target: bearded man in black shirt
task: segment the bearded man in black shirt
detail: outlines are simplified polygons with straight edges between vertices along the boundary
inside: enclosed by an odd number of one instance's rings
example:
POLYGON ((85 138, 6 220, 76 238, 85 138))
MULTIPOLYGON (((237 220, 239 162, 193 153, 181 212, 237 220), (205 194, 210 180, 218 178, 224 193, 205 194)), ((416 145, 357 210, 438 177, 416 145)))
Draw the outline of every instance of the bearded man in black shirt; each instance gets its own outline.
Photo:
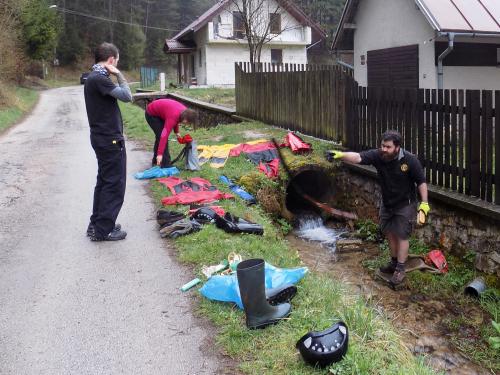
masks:
POLYGON ((370 150, 359 153, 354 152, 328 151, 327 156, 328 160, 339 159, 356 164, 370 165, 374 166, 378 173, 378 177, 382 192, 382 199, 379 213, 381 230, 388 240, 391 257, 390 262, 385 266, 380 268, 380 272, 392 274, 391 281, 393 285, 401 284, 405 277, 405 263, 408 257, 409 247, 409 238, 412 232, 417 216, 417 212, 422 211, 426 217, 431 209, 428 203, 428 191, 424 173, 421 165, 416 156, 401 148, 401 135, 396 131, 388 131, 382 135, 381 149, 370 150), (421 197, 421 202, 418 206, 416 189, 421 197))
POLYGON ((119 57, 119 51, 113 44, 103 43, 95 50, 95 64, 85 83, 84 90, 86 107, 90 129, 90 141, 95 152, 98 164, 98 172, 96 185, 94 191, 93 210, 87 230, 87 234, 92 241, 115 241, 125 239, 127 234, 116 221, 124 200, 126 181, 126 153, 122 119, 117 100, 128 102, 132 100, 131 92, 126 80, 117 68, 119 57), (111 80, 110 75, 116 76, 118 86, 111 80))

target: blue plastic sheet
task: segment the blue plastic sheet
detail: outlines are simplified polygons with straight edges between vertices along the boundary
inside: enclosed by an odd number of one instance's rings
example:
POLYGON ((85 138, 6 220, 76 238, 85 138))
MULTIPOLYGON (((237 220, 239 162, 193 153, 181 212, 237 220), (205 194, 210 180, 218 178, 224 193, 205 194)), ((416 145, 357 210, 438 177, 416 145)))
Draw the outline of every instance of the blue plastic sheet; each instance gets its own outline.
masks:
POLYGON ((161 168, 158 166, 156 166, 142 172, 136 173, 134 176, 135 178, 140 180, 147 179, 157 178, 168 177, 179 174, 179 170, 175 167, 165 168, 161 168))
MULTIPOLYGON (((239 291, 239 287, 236 273, 226 276, 216 275, 211 277, 200 289, 200 293, 205 297, 209 299, 224 302, 231 302, 236 304, 241 310, 243 307, 239 291)), ((292 269, 283 269, 277 268, 265 262, 265 285, 266 289, 280 287, 289 284, 295 284, 305 276, 308 272, 308 268, 304 267, 292 269)))
POLYGON ((223 175, 219 177, 220 181, 229 186, 230 190, 239 196, 250 204, 252 204, 256 203, 256 201, 254 197, 239 186, 235 184, 227 177, 223 175))

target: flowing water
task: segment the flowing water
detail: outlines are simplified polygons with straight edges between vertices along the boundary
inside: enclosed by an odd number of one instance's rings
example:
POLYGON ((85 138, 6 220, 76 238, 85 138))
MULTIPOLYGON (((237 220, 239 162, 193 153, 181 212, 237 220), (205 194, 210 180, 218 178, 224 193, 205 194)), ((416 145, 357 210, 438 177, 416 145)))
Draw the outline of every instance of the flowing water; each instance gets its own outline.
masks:
POLYGON ((348 233, 346 229, 337 229, 326 227, 321 217, 310 215, 306 215, 298 218, 298 227, 294 232, 296 236, 309 241, 318 242, 321 246, 326 248, 335 253, 337 240, 348 233))

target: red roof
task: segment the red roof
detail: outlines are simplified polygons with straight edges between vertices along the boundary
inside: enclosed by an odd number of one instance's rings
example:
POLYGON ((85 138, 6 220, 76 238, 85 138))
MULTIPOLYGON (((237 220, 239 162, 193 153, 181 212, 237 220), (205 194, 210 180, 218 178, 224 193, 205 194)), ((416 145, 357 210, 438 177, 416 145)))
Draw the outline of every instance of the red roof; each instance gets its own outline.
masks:
MULTIPOLYGON (((224 10, 225 6, 232 2, 234 0, 221 0, 209 9, 198 18, 172 38, 172 40, 179 40, 191 32, 196 32, 206 25, 210 21, 224 10)), ((320 37, 322 39, 326 38, 326 32, 315 22, 309 17, 295 4, 290 0, 277 0, 277 2, 303 25, 310 26, 314 32, 316 32, 320 37)))

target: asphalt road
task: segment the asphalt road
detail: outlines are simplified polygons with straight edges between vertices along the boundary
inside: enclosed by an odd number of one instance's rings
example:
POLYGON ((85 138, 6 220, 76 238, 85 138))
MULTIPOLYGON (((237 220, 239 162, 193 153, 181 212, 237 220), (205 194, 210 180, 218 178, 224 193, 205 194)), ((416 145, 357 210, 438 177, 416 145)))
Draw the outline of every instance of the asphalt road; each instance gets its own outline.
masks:
POLYGON ((117 242, 92 243, 85 235, 90 213, 97 166, 90 144, 82 87, 71 87, 44 91, 34 111, 25 121, 0 137, 0 374, 219 374, 220 361, 213 349, 210 330, 205 322, 192 316, 192 292, 184 294, 178 288, 192 277, 175 262, 167 242, 159 237, 154 219, 155 209, 147 192, 146 183, 134 180, 132 174, 149 166, 151 156, 128 143, 128 178, 125 202, 118 220, 128 232, 127 240, 117 242))

